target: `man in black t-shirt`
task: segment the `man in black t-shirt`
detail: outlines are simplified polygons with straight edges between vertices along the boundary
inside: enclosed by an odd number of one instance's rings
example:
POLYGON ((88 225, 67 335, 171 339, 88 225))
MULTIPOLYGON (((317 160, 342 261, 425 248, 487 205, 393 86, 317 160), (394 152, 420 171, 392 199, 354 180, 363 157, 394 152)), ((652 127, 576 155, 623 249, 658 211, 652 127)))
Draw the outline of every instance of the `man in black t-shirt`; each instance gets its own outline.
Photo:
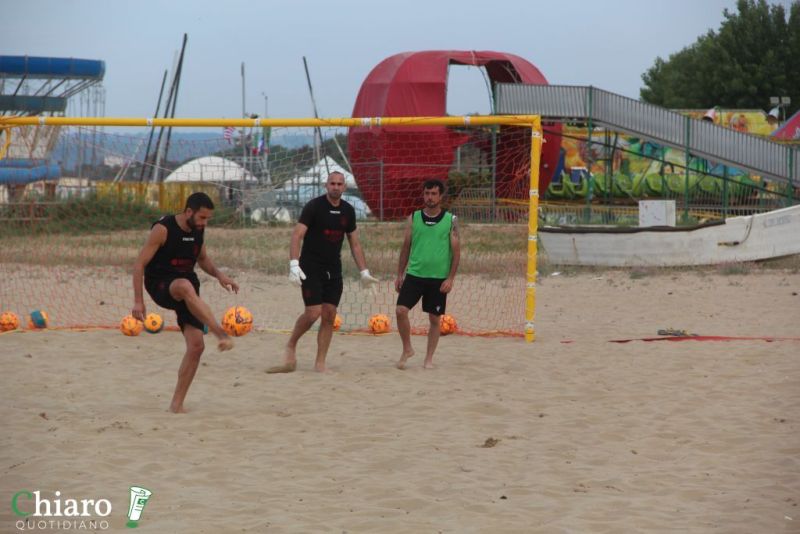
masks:
POLYGON ((361 275, 361 282, 364 287, 370 287, 379 282, 369 273, 358 236, 353 206, 341 198, 345 188, 344 174, 338 172, 331 172, 326 183, 326 194, 311 200, 305 206, 292 235, 290 247, 290 281, 302 287, 302 296, 306 309, 298 318, 286 347, 284 364, 268 369, 267 373, 282 373, 293 372, 296 368, 296 346, 299 339, 321 317, 315 366, 317 372, 327 372, 325 361, 332 336, 334 320, 343 289, 341 254, 343 239, 347 237, 353 257, 361 275))
POLYGON ((215 207, 212 201, 205 193, 194 193, 188 197, 183 213, 163 217, 153 224, 149 236, 136 261, 133 274, 134 304, 131 313, 135 318, 144 321, 146 313, 143 297, 143 285, 156 304, 162 307, 174 310, 186 343, 186 352, 178 372, 178 379, 169 411, 177 413, 185 412, 183 402, 197 369, 204 347, 203 332, 205 324, 218 339, 218 347, 221 352, 233 348, 233 342, 213 316, 211 309, 199 296, 200 284, 194 269, 196 263, 207 273, 216 278, 226 290, 238 292, 239 287, 233 280, 217 269, 207 254, 203 241, 205 226, 215 207))

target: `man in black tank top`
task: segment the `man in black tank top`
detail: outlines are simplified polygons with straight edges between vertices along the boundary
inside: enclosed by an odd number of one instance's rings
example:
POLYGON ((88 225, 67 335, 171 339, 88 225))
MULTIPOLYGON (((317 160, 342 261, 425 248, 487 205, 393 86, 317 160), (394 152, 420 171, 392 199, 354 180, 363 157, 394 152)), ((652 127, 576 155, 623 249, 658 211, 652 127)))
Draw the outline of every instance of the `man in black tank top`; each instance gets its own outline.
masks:
POLYGON ((216 268, 207 254, 203 241, 205 227, 212 214, 214 207, 212 200, 204 193, 194 193, 188 197, 183 213, 164 217, 153 223, 149 236, 136 261, 133 274, 134 304, 131 313, 137 319, 144 321, 146 311, 143 296, 143 285, 156 304, 162 307, 174 310, 186 343, 186 352, 180 367, 178 379, 169 411, 177 413, 185 412, 183 403, 198 366, 204 347, 203 331, 205 324, 218 339, 218 349, 222 351, 232 349, 233 342, 213 316, 211 309, 199 296, 200 283, 194 269, 196 263, 207 273, 216 278, 226 290, 238 292, 238 284, 216 268))
POLYGON ((292 236, 290 246, 289 281, 301 287, 305 310, 298 318, 285 350, 285 364, 268 369, 267 373, 287 373, 296 370, 296 345, 299 340, 317 320, 322 318, 317 339, 316 371, 323 372, 327 370, 325 362, 332 335, 337 308, 343 291, 342 268, 340 255, 344 237, 347 237, 353 257, 361 274, 361 282, 364 287, 370 287, 379 282, 367 270, 363 251, 358 237, 353 206, 341 198, 345 188, 345 179, 341 172, 330 172, 326 184, 326 194, 311 200, 305 205, 292 236))

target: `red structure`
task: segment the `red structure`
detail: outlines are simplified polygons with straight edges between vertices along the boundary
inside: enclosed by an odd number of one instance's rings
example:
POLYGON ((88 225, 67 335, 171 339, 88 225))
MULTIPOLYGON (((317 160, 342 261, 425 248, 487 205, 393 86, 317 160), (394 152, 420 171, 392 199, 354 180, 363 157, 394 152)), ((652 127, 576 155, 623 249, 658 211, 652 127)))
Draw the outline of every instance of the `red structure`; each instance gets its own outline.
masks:
POLYGON ((800 110, 786 120, 783 125, 772 133, 771 137, 785 141, 800 140, 800 110))
MULTIPOLYGON (((490 154, 492 148, 491 137, 484 132, 437 127, 353 127, 349 133, 350 162, 359 188, 373 213, 388 219, 398 219, 406 216, 420 205, 421 184, 425 179, 436 178, 446 182, 456 155, 456 148, 469 142, 490 154)), ((382 61, 369 74, 361 86, 353 111, 353 117, 445 116, 446 112, 448 65, 484 66, 492 83, 547 84, 547 80, 535 66, 519 56, 491 51, 424 51, 397 54, 382 61)), ((496 148, 496 194, 498 198, 527 198, 530 154, 530 133, 519 128, 505 127, 498 132, 496 148)), ((547 131, 543 148, 539 190, 546 190, 556 166, 560 145, 560 125, 545 125, 547 131)))

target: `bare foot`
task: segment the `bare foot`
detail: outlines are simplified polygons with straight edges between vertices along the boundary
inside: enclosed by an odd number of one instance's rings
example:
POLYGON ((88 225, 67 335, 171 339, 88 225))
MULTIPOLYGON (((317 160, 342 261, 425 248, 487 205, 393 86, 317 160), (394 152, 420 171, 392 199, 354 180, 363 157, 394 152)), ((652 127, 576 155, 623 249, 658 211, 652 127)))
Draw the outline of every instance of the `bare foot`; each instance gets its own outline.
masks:
POLYGON ((266 373, 270 374, 285 373, 290 373, 296 371, 296 361, 292 361, 290 362, 286 362, 281 365, 272 367, 267 369, 266 373))
POLYGON ((234 344, 233 340, 228 336, 226 336, 219 338, 218 346, 218 350, 221 352, 233 349, 234 344))
POLYGON ((331 372, 333 371, 326 367, 324 363, 322 364, 315 364, 314 369, 316 372, 329 374, 333 373, 331 372))
POLYGON ((266 373, 270 374, 283 373, 290 373, 296 371, 296 348, 287 345, 285 349, 284 360, 284 365, 274 366, 267 369, 266 373))
POLYGON ((183 413, 187 413, 187 411, 182 405, 176 407, 170 406, 169 410, 170 412, 178 414, 183 413))
POLYGON ((423 365, 424 369, 436 369, 436 366, 430 361, 428 361, 426 360, 423 365))
POLYGON ((413 350, 407 351, 409 352, 404 351, 401 356, 400 360, 396 364, 396 368, 404 371, 407 360, 415 355, 415 353, 413 350))

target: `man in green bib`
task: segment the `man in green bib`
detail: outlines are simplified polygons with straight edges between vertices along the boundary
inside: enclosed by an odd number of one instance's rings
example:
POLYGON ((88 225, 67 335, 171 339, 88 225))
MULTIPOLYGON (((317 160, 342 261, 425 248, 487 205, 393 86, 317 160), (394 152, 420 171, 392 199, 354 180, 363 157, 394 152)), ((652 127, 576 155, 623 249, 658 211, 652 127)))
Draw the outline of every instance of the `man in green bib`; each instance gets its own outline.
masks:
POLYGON ((404 370, 407 360, 415 354, 411 344, 409 312, 422 298, 422 309, 429 314, 429 329, 426 355, 423 366, 427 369, 433 368, 433 357, 440 335, 440 318, 445 312, 447 295, 452 289, 460 258, 460 248, 456 217, 442 208, 441 203, 444 192, 444 184, 438 180, 429 180, 423 183, 424 208, 416 211, 407 219, 403 244, 401 250, 395 287, 399 294, 396 308, 397 324, 403 346, 402 354, 395 367, 404 370))

